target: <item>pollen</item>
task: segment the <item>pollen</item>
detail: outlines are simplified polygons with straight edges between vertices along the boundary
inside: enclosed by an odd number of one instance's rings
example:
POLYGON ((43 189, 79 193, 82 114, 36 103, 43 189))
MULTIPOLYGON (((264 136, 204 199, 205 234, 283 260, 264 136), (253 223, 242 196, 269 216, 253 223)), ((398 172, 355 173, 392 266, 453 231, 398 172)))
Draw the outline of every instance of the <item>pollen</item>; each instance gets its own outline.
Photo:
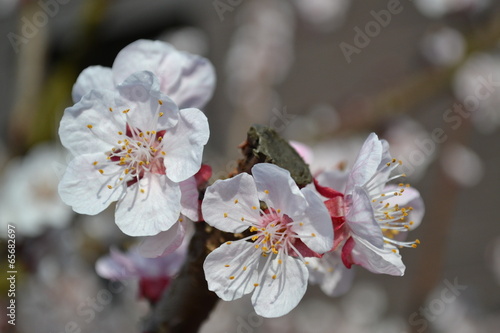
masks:
POLYGON ((233 242, 229 241, 225 243, 228 245, 233 244, 231 243, 233 242))
POLYGON ((98 164, 98 161, 94 161, 93 164, 94 166, 98 164))
POLYGON ((93 127, 93 126, 89 124, 88 126, 87 124, 87 128, 92 129, 93 127))
POLYGON ((166 154, 166 152, 165 151, 161 151, 161 153, 164 157, 166 154))
POLYGON ((247 269, 247 266, 245 266, 241 269, 244 271, 248 270, 247 269))
POLYGON ((107 185, 108 189, 112 189, 113 187, 111 185, 107 185))
POLYGON ((390 250, 394 253, 397 253, 397 250, 395 249, 390 250))
POLYGON ((282 264, 282 260, 280 259, 278 259, 278 264, 282 264))
POLYGON ((118 131, 119 136, 120 135, 123 135, 123 132, 122 131, 118 131))
POLYGON ((223 266, 225 267, 229 267, 231 266, 227 264, 225 265, 223 266))
POLYGON ((225 213, 223 214, 224 218, 227 218, 229 216, 227 215, 229 214, 225 213))
POLYGON ((235 278, 235 276, 230 276, 229 278, 230 280, 234 280, 235 278))
POLYGON ((258 208, 256 206, 252 206, 252 209, 255 210, 258 208))
POLYGON ((264 190, 265 195, 266 194, 269 194, 269 191, 268 190, 264 190))
POLYGON ((104 172, 104 170, 100 169, 98 170, 102 175, 104 172))
POLYGON ((113 112, 113 108, 109 107, 109 111, 112 112, 113 112))
POLYGON ((145 193, 145 190, 144 189, 140 189, 141 194, 142 193, 145 193))
POLYGON ((272 279, 276 279, 276 277, 278 276, 274 275, 273 274, 272 279))
POLYGON ((162 100, 158 100, 158 104, 161 105, 163 105, 163 101, 162 100))
POLYGON ((254 283, 254 287, 258 287, 260 285, 258 283, 254 283))
POLYGON ((159 117, 161 117, 165 114, 162 112, 161 112, 159 113, 159 117))
POLYGON ((122 112, 122 113, 127 114, 130 110, 131 109, 127 109, 123 111, 122 112))
POLYGON ((235 199, 234 202, 236 204, 239 202, 238 199, 235 199))

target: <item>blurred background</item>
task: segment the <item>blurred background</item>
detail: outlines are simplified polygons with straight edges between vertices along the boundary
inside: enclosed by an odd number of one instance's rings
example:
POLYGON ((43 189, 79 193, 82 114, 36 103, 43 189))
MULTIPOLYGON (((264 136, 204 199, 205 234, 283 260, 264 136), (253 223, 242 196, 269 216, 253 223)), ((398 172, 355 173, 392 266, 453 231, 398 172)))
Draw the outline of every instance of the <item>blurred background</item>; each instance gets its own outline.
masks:
POLYGON ((497 332, 500 325, 500 220, 494 213, 500 201, 500 25, 500 2, 492 0, 389 0, 360 1, 338 0, 38 0, 0 0, 0 231, 1 241, 0 304, 3 309, 8 305, 7 254, 7 224, 16 225, 17 313, 15 328, 7 323, 8 317, 0 317, 1 332, 140 332, 140 320, 150 310, 147 302, 138 298, 138 282, 131 279, 120 289, 109 288, 109 281, 96 275, 95 262, 113 246, 133 243, 115 227, 112 210, 96 216, 77 216, 57 198, 57 182, 70 158, 58 143, 57 128, 64 109, 71 105, 71 88, 79 73, 89 65, 111 66, 118 51, 137 39, 162 39, 181 49, 208 57, 217 71, 217 85, 214 97, 204 110, 211 125, 211 136, 203 160, 214 167, 214 179, 232 172, 248 127, 255 122, 275 128, 286 139, 301 142, 311 147, 310 165, 313 172, 351 164, 366 136, 373 131, 390 142, 392 155, 403 161, 402 169, 412 186, 420 190, 427 209, 422 225, 409 236, 422 242, 418 248, 401 250, 407 269, 404 277, 374 275, 357 266, 351 291, 332 299, 312 285, 300 305, 286 317, 265 320, 255 315, 247 299, 229 303, 220 302, 201 332, 497 332))

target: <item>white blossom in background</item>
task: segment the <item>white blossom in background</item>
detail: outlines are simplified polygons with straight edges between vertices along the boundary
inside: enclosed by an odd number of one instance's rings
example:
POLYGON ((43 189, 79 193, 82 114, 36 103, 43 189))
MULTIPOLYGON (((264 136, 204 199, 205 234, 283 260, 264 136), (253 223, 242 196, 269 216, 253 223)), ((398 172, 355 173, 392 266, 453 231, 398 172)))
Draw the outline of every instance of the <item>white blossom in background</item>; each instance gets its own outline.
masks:
MULTIPOLYGON (((139 72, 132 75, 114 90, 93 90, 72 107, 66 109, 60 124, 59 133, 62 143, 75 157, 70 163, 59 185, 59 193, 64 202, 73 207, 74 211, 82 214, 95 215, 117 200, 115 222, 125 234, 133 236, 151 236, 170 229, 178 222, 181 211, 192 212, 198 208, 187 206, 182 198, 183 182, 188 181, 200 169, 203 147, 207 142, 209 134, 207 118, 200 110, 192 108, 179 110, 176 104, 159 90, 159 82, 151 72, 139 72)), ((195 183, 187 185, 186 194, 193 190, 195 183)))
POLYGON ((351 3, 349 0, 294 0, 293 2, 296 7, 299 17, 316 30, 322 32, 330 32, 342 26, 345 20, 346 15, 351 3))
POLYGON ((140 296, 155 302, 159 300, 164 289, 168 287, 180 269, 186 258, 187 252, 187 242, 183 242, 183 246, 179 246, 169 254, 162 257, 152 258, 145 258, 136 246, 124 253, 112 247, 109 254, 98 259, 96 263, 96 271, 98 275, 106 279, 122 281, 133 280, 138 280, 140 296))
POLYGON ((471 56, 456 72, 453 81, 453 87, 454 93, 458 100, 465 104, 464 110, 465 114, 470 114, 470 117, 477 130, 487 134, 494 132, 500 125, 500 57, 484 53, 478 53, 471 56), (468 100, 473 100, 477 103, 466 104, 468 100))
POLYGON ((226 242, 209 254, 204 262, 204 269, 209 289, 215 292, 222 299, 228 301, 240 298, 244 295, 252 293, 252 303, 257 314, 264 317, 276 317, 284 315, 293 309, 302 298, 307 288, 308 272, 306 266, 308 262, 307 257, 317 256, 330 250, 333 244, 333 231, 328 212, 318 196, 309 189, 299 190, 288 171, 271 164, 257 164, 252 169, 253 177, 245 173, 226 180, 219 180, 207 189, 202 206, 202 211, 206 222, 212 226, 225 232, 240 233, 248 229, 253 235, 234 241, 226 242), (264 202, 268 208, 261 210, 260 201, 264 202))
POLYGON ((291 6, 287 1, 261 0, 242 4, 238 10, 239 28, 234 32, 228 51, 225 69, 228 77, 226 88, 228 99, 237 106, 243 106, 243 110, 261 122, 263 118, 256 117, 255 113, 261 110, 272 110, 272 101, 275 96, 274 89, 275 85, 283 81, 288 73, 294 58, 294 50, 295 22, 291 6))
POLYGON ((211 63, 205 58, 185 52, 179 51, 169 44, 162 41, 138 40, 123 48, 117 55, 111 68, 99 66, 91 66, 84 70, 79 76, 73 88, 72 96, 75 103, 79 101, 82 97, 93 89, 106 89, 110 90, 119 85, 132 74, 143 71, 150 71, 159 78, 159 89, 177 104, 181 108, 203 108, 212 96, 215 86, 215 71, 211 63))
POLYGON ((400 168, 410 180, 414 181, 422 178, 427 170, 432 161, 434 161, 438 153, 438 145, 434 143, 431 138, 431 134, 418 122, 408 117, 399 117, 389 122, 387 127, 383 134, 383 138, 389 143, 390 147, 391 155, 403 162, 400 168), (433 146, 429 145, 428 142, 432 142, 433 146))
POLYGON ((460 12, 467 12, 474 13, 479 12, 487 8, 490 4, 490 0, 415 0, 414 2, 416 7, 420 12, 426 16, 433 18, 438 18, 446 15, 455 13, 460 12))
POLYGON ((391 172, 401 163, 390 156, 388 143, 384 140, 380 140, 373 132, 366 140, 361 149, 355 162, 349 172, 341 171, 326 171, 318 175, 316 187, 321 194, 327 198, 325 204, 329 210, 335 230, 335 241, 334 250, 341 247, 341 257, 345 266, 349 268, 354 264, 359 265, 374 273, 394 275, 399 276, 404 274, 405 267, 402 261, 398 248, 403 247, 415 247, 419 244, 418 240, 408 242, 401 240, 408 230, 416 228, 420 223, 423 216, 424 208, 419 192, 402 183, 392 185, 387 183, 398 178, 403 175, 392 176, 391 172))
POLYGON ((459 144, 453 144, 444 148, 440 159, 440 163, 445 174, 447 175, 457 183, 462 186, 467 187, 471 187, 477 185, 482 180, 484 173, 484 166, 479 156, 471 149, 459 144))
POLYGON ((59 197, 57 189, 62 170, 66 163, 66 155, 61 147, 55 144, 43 143, 34 147, 22 158, 16 158, 8 162, 3 171, 0 183, 0 215, 1 235, 6 234, 7 224, 15 224, 17 235, 28 236, 36 236, 40 234, 48 227, 60 228, 69 224, 73 215, 71 208, 64 204, 59 197))
POLYGON ((465 54, 466 43, 465 39, 461 33, 455 29, 445 26, 437 29, 426 34, 421 41, 420 45, 421 51, 425 58, 431 63, 437 66, 451 66, 459 62, 465 54))

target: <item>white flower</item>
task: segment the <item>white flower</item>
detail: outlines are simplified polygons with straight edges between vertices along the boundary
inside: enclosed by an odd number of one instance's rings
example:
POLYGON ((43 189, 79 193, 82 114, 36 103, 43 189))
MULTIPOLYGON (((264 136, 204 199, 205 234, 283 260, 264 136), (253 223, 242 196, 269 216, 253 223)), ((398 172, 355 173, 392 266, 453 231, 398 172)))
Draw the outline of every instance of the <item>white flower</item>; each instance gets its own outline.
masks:
POLYGON ((158 77, 160 85, 160 90, 176 103, 181 108, 202 108, 212 96, 215 86, 215 72, 211 63, 205 58, 185 52, 179 51, 169 44, 161 41, 139 40, 128 45, 119 52, 111 68, 99 66, 91 66, 84 70, 79 76, 73 88, 72 96, 75 103, 79 101, 82 97, 93 89, 112 89, 120 84, 132 74, 143 71, 150 71, 158 77))
POLYGON ((116 223, 124 233, 133 236, 150 236, 169 229, 177 222, 182 207, 185 203, 181 198, 182 183, 194 175, 200 168, 203 148, 209 137, 208 121, 202 112, 194 108, 178 110, 177 105, 159 90, 159 82, 151 72, 139 72, 132 75, 114 90, 93 90, 72 107, 66 109, 60 124, 59 133, 62 143, 75 157, 70 163, 59 185, 59 193, 64 202, 72 207, 78 213, 93 215, 105 209, 111 202, 118 201, 115 215, 116 223))
POLYGON ((391 172, 401 163, 390 156, 388 143, 384 140, 380 140, 373 132, 364 143, 356 161, 345 179, 345 187, 344 193, 336 193, 331 196, 323 186, 340 188, 344 187, 339 183, 340 177, 334 177, 335 171, 326 172, 317 177, 317 182, 322 185, 317 187, 320 193, 325 196, 331 198, 326 203, 335 226, 335 245, 342 245, 342 260, 349 269, 352 264, 358 264, 375 273, 381 273, 393 275, 403 275, 405 268, 398 250, 401 247, 416 247, 420 241, 406 242, 401 239, 405 232, 416 228, 420 223, 423 216, 424 208, 423 202, 418 191, 409 188, 407 184, 387 185, 389 181, 399 178, 404 175, 398 175, 390 177, 391 172), (335 184, 330 184, 334 180, 335 184))
POLYGON ((24 158, 17 158, 10 161, 5 167, 0 186, 0 225, 1 229, 0 234, 6 235, 8 222, 15 225, 17 234, 27 236, 36 236, 42 233, 45 227, 64 227, 70 222, 73 214, 70 208, 62 202, 57 194, 57 186, 60 174, 58 168, 65 163, 65 155, 61 148, 53 144, 43 143, 32 148, 24 158))
POLYGON ((234 300, 253 292, 252 303, 257 314, 266 317, 277 317, 286 314, 296 306, 303 296, 307 287, 308 274, 306 257, 321 254, 331 249, 333 242, 333 229, 328 213, 320 198, 309 189, 299 189, 287 171, 271 164, 257 164, 252 169, 253 177, 244 173, 227 180, 219 180, 207 189, 202 206, 203 215, 207 223, 223 231, 234 233, 240 233, 248 229, 252 235, 236 241, 225 243, 208 255, 204 264, 205 273, 209 288, 225 301, 234 300), (260 207, 260 201, 268 207, 263 211, 260 207))

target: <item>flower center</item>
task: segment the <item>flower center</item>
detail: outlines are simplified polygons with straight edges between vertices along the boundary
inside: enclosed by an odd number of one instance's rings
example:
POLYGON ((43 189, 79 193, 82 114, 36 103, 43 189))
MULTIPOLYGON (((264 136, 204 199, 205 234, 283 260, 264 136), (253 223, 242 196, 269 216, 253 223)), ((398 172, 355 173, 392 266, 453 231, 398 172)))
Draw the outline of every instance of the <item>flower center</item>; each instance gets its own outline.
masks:
POLYGON ((163 137, 166 131, 164 130, 158 132, 154 131, 148 131, 144 132, 137 128, 132 127, 127 124, 126 133, 118 132, 119 136, 124 136, 117 141, 117 146, 107 153, 108 160, 124 167, 124 171, 127 186, 131 186, 142 178, 145 173, 165 174, 165 167, 163 163, 163 157, 167 154, 162 149, 162 143, 163 137))
POLYGON ((291 218, 285 214, 281 214, 281 210, 268 209, 261 218, 261 226, 260 228, 253 226, 250 228, 250 232, 255 232, 255 235, 250 238, 255 244, 255 248, 262 250, 262 256, 266 256, 270 253, 278 254, 279 250, 284 248, 286 254, 294 243, 296 234, 290 228, 293 222, 291 218))
MULTIPOLYGON (((127 109, 120 112, 124 115, 126 122, 126 126, 125 133, 121 130, 112 135, 116 141, 115 145, 110 151, 106 152, 107 158, 107 165, 111 164, 120 166, 119 170, 114 172, 109 173, 104 171, 105 167, 101 167, 98 161, 92 162, 93 165, 101 175, 109 177, 113 184, 107 184, 108 190, 122 185, 131 186, 140 181, 148 173, 165 175, 166 171, 164 164, 164 158, 167 154, 163 149, 163 140, 166 130, 157 131, 155 130, 144 131, 129 124, 128 114, 131 109, 127 109)), ((158 119, 165 114, 159 110, 163 104, 163 101, 159 100, 154 123, 149 126, 156 129, 158 119)), ((87 127, 95 135, 100 137, 99 133, 94 133, 93 124, 88 124, 87 127)), ((145 193, 145 189, 137 187, 141 193, 145 193)), ((109 111, 116 112, 110 106, 109 111)))

